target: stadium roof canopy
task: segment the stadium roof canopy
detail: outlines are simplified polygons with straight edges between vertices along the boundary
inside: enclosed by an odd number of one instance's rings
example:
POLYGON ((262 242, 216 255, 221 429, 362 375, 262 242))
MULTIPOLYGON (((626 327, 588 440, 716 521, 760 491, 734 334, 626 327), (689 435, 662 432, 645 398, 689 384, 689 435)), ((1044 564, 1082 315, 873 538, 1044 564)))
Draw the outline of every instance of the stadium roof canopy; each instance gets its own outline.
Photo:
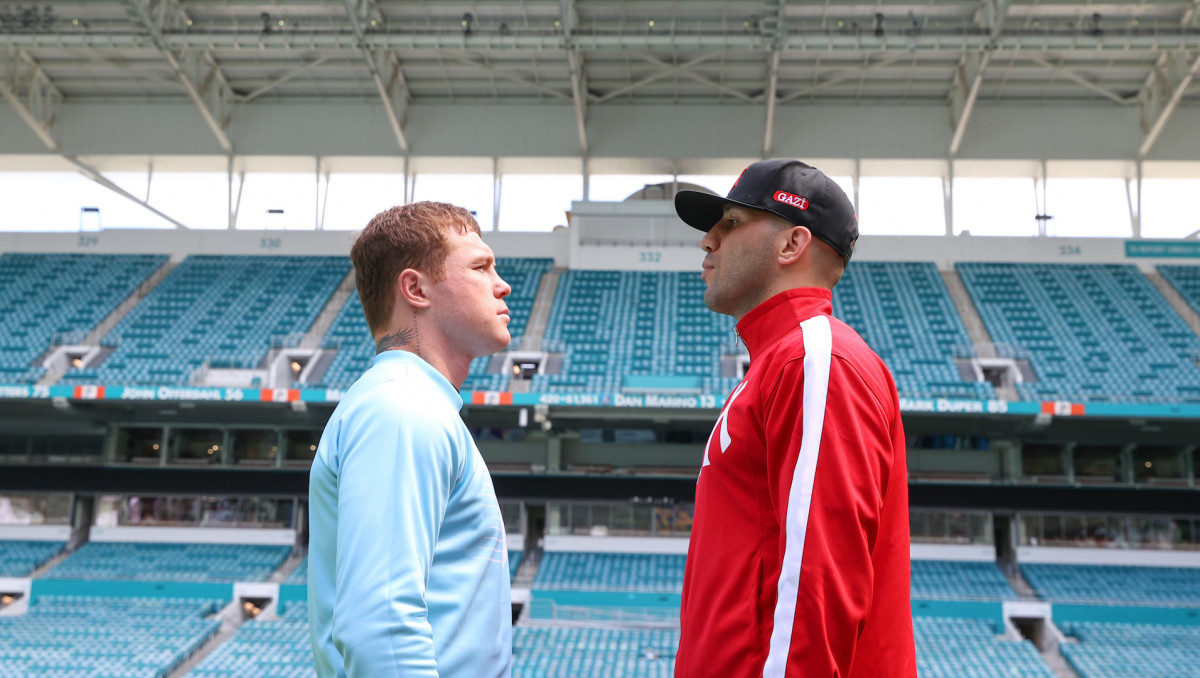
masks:
MULTIPOLYGON (((847 122, 837 133, 891 121, 905 129, 905 118, 936 116, 940 152, 885 150, 885 156, 955 157, 968 149, 976 126, 1012 121, 993 148, 1003 149, 1028 120, 1087 127, 1094 137, 1118 135, 1121 141, 1099 157, 1150 158, 1178 111, 1200 105, 1200 0, 1061 2, 1050 0, 841 1, 727 0, 544 0, 455 2, 439 0, 103 0, 38 2, 17 0, 0 5, 0 92, 9 108, 0 119, 0 152, 100 152, 111 131, 100 114, 137 119, 158 104, 191 108, 189 143, 139 146, 136 133, 121 147, 150 152, 323 152, 302 120, 314 107, 340 105, 372 115, 370 153, 466 153, 430 140, 422 149, 420 110, 445 124, 485 129, 493 139, 520 125, 537 125, 557 140, 529 155, 622 154, 621 148, 605 148, 605 137, 649 108, 704 111, 680 121, 703 140, 737 126, 737 151, 710 142, 645 148, 645 153, 672 156, 769 155, 792 151, 782 139, 811 109, 836 118, 850 106, 875 110, 879 115, 847 122), (292 132, 292 145, 250 133, 263 111, 292 132), (62 135, 54 127, 72 105, 77 119, 62 135), (1002 112, 980 122, 979 109, 1002 112), (530 105, 540 112, 536 122, 527 121, 530 105), (35 143, 14 140, 18 128, 35 143), (1006 105, 1024 111, 1010 118, 1006 105), (247 118, 239 141, 239 118, 247 118)), ((477 155, 513 154, 506 149, 483 148, 477 155)), ((343 125, 359 124, 337 113, 343 125)), ((994 158, 984 145, 976 154, 994 158)))

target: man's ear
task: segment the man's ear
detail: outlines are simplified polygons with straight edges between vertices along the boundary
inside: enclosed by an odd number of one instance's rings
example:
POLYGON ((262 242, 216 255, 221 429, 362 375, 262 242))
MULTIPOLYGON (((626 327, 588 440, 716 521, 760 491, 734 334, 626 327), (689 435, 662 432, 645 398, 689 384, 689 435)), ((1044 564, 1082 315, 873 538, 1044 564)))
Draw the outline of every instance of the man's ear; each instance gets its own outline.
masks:
POLYGON ((427 286, 430 280, 426 275, 412 268, 407 268, 398 275, 396 288, 397 300, 402 300, 414 308, 429 308, 430 302, 427 286))
POLYGON ((786 238, 782 243, 782 247, 778 252, 778 264, 783 265, 789 265, 799 261, 812 242, 813 238, 808 228, 801 226, 794 226, 784 232, 786 238))

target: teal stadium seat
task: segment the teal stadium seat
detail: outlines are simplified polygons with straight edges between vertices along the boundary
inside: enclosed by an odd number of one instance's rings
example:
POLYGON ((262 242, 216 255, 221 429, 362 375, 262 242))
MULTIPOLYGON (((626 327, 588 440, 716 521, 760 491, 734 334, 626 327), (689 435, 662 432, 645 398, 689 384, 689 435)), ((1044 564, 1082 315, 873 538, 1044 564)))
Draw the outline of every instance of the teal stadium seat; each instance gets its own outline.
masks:
POLYGON ((679 640, 679 631, 663 629, 636 629, 537 627, 516 626, 513 630, 513 678, 547 678, 565 676, 620 678, 669 678, 674 675, 675 656, 679 640))
POLYGON ((534 588, 549 590, 646 592, 651 593, 678 593, 682 591, 685 556, 681 554, 659 554, 546 552, 542 558, 534 583, 534 588))
POLYGON ((1070 665, 1081 678, 1180 678, 1200 676, 1200 626, 1174 626, 1142 624, 1088 622, 1065 622, 1060 625, 1064 633, 1080 642, 1060 644, 1060 650, 1070 665))
POLYGON ((913 599, 928 600, 1017 600, 1017 595, 995 562, 970 562, 927 560, 912 560, 911 565, 911 594, 913 599))
POLYGON ((919 678, 1054 678, 1055 674, 1029 640, 1017 641, 999 638, 992 622, 978 619, 926 617, 913 617, 919 678))
POLYGON ((963 380, 954 361, 955 349, 971 346, 972 342, 936 265, 930 262, 855 262, 850 264, 834 291, 834 315, 855 329, 889 367, 901 395, 913 397, 939 397, 989 399, 996 397, 991 383, 963 380))
MULTIPOLYGON (((737 377, 721 377, 721 356, 746 352, 737 342, 733 318, 709 311, 703 302, 704 282, 693 272, 570 271, 561 276, 544 343, 547 350, 564 352, 563 374, 534 376, 532 390, 544 392, 617 392, 632 379, 645 377, 696 378, 703 392, 726 394, 737 384, 737 377)), ((963 381, 954 362, 954 348, 970 345, 970 339, 934 263, 854 262, 834 291, 834 315, 854 327, 893 370, 900 393, 912 396, 991 398, 995 393, 990 383, 963 381)))
POLYGON ((257 545, 132 543, 88 542, 47 572, 45 578, 54 579, 155 581, 176 582, 247 582, 266 581, 270 574, 282 564, 291 550, 291 546, 257 545))
POLYGON ((1200 607, 1200 568, 1102 565, 1079 565, 1030 563, 1019 566, 1025 578, 1041 597, 1054 603, 1068 603, 1122 605, 1148 605, 1164 607, 1200 607))
POLYGON ((197 678, 316 678, 308 624, 306 602, 296 601, 287 604, 277 619, 269 620, 258 618, 249 620, 240 627, 235 634, 199 663, 187 676, 197 678))
POLYGON ((564 353, 562 374, 533 376, 532 389, 539 392, 619 392, 627 376, 697 377, 703 392, 726 393, 736 385, 737 378, 721 378, 721 355, 737 352, 733 318, 710 312, 703 303, 704 284, 697 273, 570 270, 561 275, 543 343, 545 350, 564 353))
POLYGON ((45 368, 33 364, 59 336, 68 342, 81 340, 157 269, 167 261, 167 255, 107 255, 6 253, 0 256, 0 383, 34 383, 45 374, 45 368))
POLYGON ((68 371, 61 383, 95 383, 133 385, 187 385, 194 371, 207 361, 214 367, 249 369, 261 367, 273 338, 307 331, 351 266, 347 257, 192 255, 170 273, 104 337, 103 341, 117 348, 95 371, 68 371))
POLYGON ((55 541, 11 540, 0 540, 0 577, 27 577, 37 568, 49 560, 66 546, 65 542, 55 541))
POLYGON ((284 583, 288 584, 307 585, 308 563, 308 558, 307 556, 299 562, 295 569, 289 574, 284 583))
POLYGON ((27 678, 31 676, 50 678, 116 678, 122 676, 166 676, 220 628, 220 621, 215 615, 225 603, 216 600, 156 598, 114 598, 71 596, 42 596, 34 600, 26 615, 0 618, 0 678, 27 678))
POLYGON ((1038 381, 1018 385, 1018 392, 1026 401, 1064 400, 1078 402, 1200 402, 1200 371, 1193 359, 1200 350, 1200 341, 1146 277, 1133 265, 1075 264, 962 263, 955 265, 993 340, 1025 351, 1038 381))

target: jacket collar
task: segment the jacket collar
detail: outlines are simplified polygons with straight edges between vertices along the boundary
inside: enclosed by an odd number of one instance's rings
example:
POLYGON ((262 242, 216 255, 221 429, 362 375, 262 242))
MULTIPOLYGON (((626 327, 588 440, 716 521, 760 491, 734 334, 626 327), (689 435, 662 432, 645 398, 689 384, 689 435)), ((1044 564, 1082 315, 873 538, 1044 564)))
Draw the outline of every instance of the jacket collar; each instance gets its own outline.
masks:
POLYGON ((424 375, 442 392, 444 396, 456 409, 461 410, 463 401, 459 391, 449 382, 447 378, 422 358, 406 350, 386 350, 376 355, 373 360, 373 366, 384 366, 385 370, 401 369, 412 369, 424 375))
POLYGON ((736 325, 736 330, 749 351, 752 361, 756 354, 767 349, 805 320, 820 315, 832 315, 832 291, 827 289, 807 287, 787 290, 771 297, 748 312, 736 325))

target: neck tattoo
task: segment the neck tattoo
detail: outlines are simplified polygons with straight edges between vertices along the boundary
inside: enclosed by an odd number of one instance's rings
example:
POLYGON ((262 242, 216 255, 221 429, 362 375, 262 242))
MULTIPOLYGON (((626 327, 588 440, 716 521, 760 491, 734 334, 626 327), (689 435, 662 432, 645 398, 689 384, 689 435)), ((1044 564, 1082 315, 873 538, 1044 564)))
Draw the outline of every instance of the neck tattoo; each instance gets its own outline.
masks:
POLYGON ((404 328, 392 334, 386 335, 382 337, 377 341, 376 346, 377 353, 381 353, 385 351, 402 349, 411 342, 415 333, 414 329, 404 328))

